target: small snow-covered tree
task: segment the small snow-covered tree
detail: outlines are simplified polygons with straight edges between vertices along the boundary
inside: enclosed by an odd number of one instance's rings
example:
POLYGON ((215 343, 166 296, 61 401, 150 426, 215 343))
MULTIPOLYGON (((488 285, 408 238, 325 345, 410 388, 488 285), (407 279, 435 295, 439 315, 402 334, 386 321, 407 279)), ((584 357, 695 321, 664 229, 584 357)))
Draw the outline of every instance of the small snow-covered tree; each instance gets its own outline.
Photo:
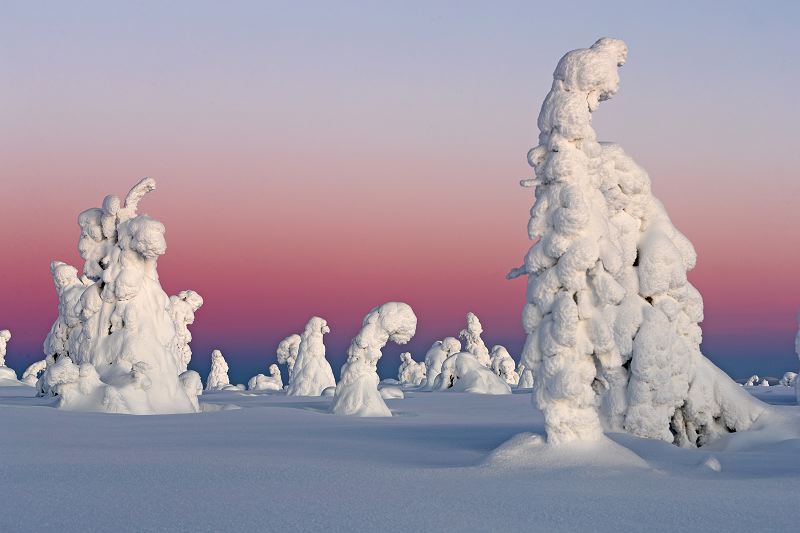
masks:
POLYGON ((0 379, 17 380, 16 372, 12 369, 6 366, 5 358, 7 353, 7 345, 11 338, 11 332, 8 330, 0 330, 0 379))
POLYGON ((511 393, 511 388, 505 380, 481 364, 474 355, 468 352, 459 352, 447 358, 443 364, 440 378, 437 382, 435 390, 442 391, 469 392, 467 393, 498 395, 511 393))
POLYGON ((47 365, 47 360, 41 360, 33 363, 26 368, 21 379, 22 382, 30 386, 36 386, 38 379, 40 374, 43 373, 47 365))
POLYGON ((461 351, 461 344, 459 340, 453 337, 447 337, 442 340, 435 341, 431 347, 427 352, 425 358, 426 373, 425 390, 433 390, 436 384, 436 378, 440 375, 442 365, 447 358, 452 355, 461 351))
POLYGON ((398 380, 403 385, 418 386, 425 380, 426 372, 426 367, 424 362, 416 362, 408 351, 401 354, 401 363, 398 370, 398 380))
POLYGON ((533 388, 534 384, 534 379, 532 370, 526 366, 524 362, 520 361, 517 365, 516 372, 519 377, 517 388, 524 389, 533 388))
POLYGON ((140 414, 196 412, 196 406, 179 381, 182 357, 180 349, 182 342, 172 315, 170 300, 161 287, 157 271, 157 259, 166 252, 165 228, 161 223, 136 211, 142 198, 155 189, 155 181, 146 177, 130 190, 123 202, 116 196, 106 196, 101 207, 86 210, 77 217, 81 232, 78 248, 84 263, 84 276, 79 280, 76 269, 60 262, 52 262, 51 270, 59 299, 59 314, 44 344, 47 366, 41 381, 40 393, 59 395, 59 406, 66 408, 140 414))
POLYGON ((195 314, 203 304, 203 299, 199 294, 191 290, 181 291, 178 295, 170 297, 171 313, 176 329, 175 341, 177 344, 180 358, 179 371, 181 373, 186 371, 192 355, 190 344, 192 336, 188 326, 194 323, 195 314))
POLYGON ((752 375, 747 380, 746 379, 745 386, 751 387, 757 385, 761 380, 761 378, 757 375, 752 375))
POLYGON ((340 381, 337 386, 331 408, 332 414, 355 416, 392 416, 378 389, 380 379, 377 373, 377 363, 382 355, 381 349, 390 341, 400 344, 406 344, 416 332, 417 318, 409 305, 399 302, 388 302, 371 310, 363 320, 361 330, 353 339, 349 348, 347 361, 342 368, 340 381))
POLYGON ((467 327, 460 332, 459 336, 462 340, 464 344, 464 351, 473 354, 484 367, 489 367, 491 364, 489 351, 481 337, 483 330, 482 326, 477 316, 474 313, 470 312, 466 315, 467 327))
POLYGON ((276 364, 271 364, 269 367, 269 376, 262 374, 258 374, 249 380, 247 388, 250 390, 273 390, 277 391, 283 389, 283 383, 279 368, 276 364))
MULTIPOLYGON (((800 378, 795 376, 794 384, 796 391, 797 404, 800 404, 800 378)), ((795 341, 795 347, 796 353, 800 358, 800 327, 798 329, 795 341)), ((800 317, 800 312, 797 317, 799 327, 800 326, 800 317)))
POLYGON ((493 372, 511 386, 516 387, 519 382, 519 376, 516 372, 516 364, 511 356, 505 347, 500 345, 496 345, 492 348, 491 355, 491 368, 493 372))
POLYGON ((221 351, 219 350, 213 350, 211 356, 211 365, 209 374, 207 378, 205 390, 209 391, 224 390, 230 387, 231 385, 228 374, 229 367, 221 351))
POLYGON ((651 194, 649 175, 615 144, 597 142, 590 118, 601 102, 617 94, 619 83, 618 68, 626 61, 627 47, 621 40, 603 38, 587 49, 573 50, 560 59, 538 118, 539 144, 527 154, 536 178, 522 181, 525 186, 535 185, 535 199, 528 228, 530 237, 535 240, 522 266, 512 271, 509 276, 528 275, 527 301, 522 314, 527 337, 521 361, 535 372, 534 398, 543 413, 549 443, 600 440, 604 427, 692 447, 705 444, 721 433, 747 429, 765 408, 704 357, 699 349, 703 312, 702 299, 685 275, 695 265, 696 255, 692 245, 671 223, 661 203, 651 194))
POLYGON ((334 375, 331 367, 325 356, 326 351, 322 335, 329 333, 330 329, 325 320, 319 317, 312 317, 307 324, 302 335, 287 395, 292 396, 320 396, 325 389, 336 386, 334 375))
POLYGON ((768 380, 766 379, 762 379, 760 383, 759 382, 759 386, 765 387, 769 387, 770 386, 768 380))
POLYGON ((786 387, 793 387, 797 378, 797 373, 793 372, 786 372, 780 380, 779 384, 786 387))
POLYGON ((301 336, 297 334, 291 334, 281 341, 277 349, 277 360, 279 364, 284 364, 287 366, 288 378, 288 383, 291 384, 296 360, 299 352, 299 348, 301 341, 301 336))
POLYGON ((187 395, 191 400, 196 411, 200 411, 199 396, 201 396, 203 392, 203 387, 202 380, 198 372, 191 370, 183 371, 179 376, 179 380, 187 395))

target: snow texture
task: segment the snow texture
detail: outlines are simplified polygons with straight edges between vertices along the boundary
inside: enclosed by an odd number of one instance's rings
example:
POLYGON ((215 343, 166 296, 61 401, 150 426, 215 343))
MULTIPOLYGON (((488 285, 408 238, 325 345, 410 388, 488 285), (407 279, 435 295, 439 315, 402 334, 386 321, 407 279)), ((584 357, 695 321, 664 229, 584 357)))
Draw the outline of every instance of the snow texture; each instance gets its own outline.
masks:
POLYGON ((520 378, 515 369, 516 364, 506 348, 500 345, 497 345, 492 348, 491 355, 491 368, 494 373, 512 387, 517 387, 520 378))
POLYGON ((393 415, 378 390, 379 377, 377 373, 377 363, 382 355, 381 349, 390 341, 400 345, 408 343, 416 332, 417 318, 410 306, 400 302, 388 302, 373 309, 364 318, 361 329, 351 342, 346 363, 342 367, 340 381, 337 386, 331 408, 332 413, 338 415, 369 417, 387 417, 393 415))
POLYGON ((673 227, 661 203, 651 194, 649 175, 615 144, 598 143, 590 120, 599 103, 615 95, 619 87, 618 68, 626 62, 627 46, 618 39, 603 38, 587 49, 570 51, 559 61, 538 118, 539 144, 527 154, 536 178, 522 181, 523 186, 535 186, 535 199, 528 228, 533 243, 522 266, 513 270, 508 277, 529 276, 522 322, 527 336, 521 361, 534 372, 534 399, 545 415, 548 443, 600 440, 604 428, 689 446, 701 446, 723 433, 748 429, 765 408, 712 365, 700 352, 703 305, 699 292, 687 281, 686 275, 697 259, 691 243, 673 227))
POLYGON ((271 364, 269 367, 269 376, 262 374, 258 374, 249 380, 247 387, 248 390, 270 390, 277 391, 283 389, 283 384, 279 368, 276 364, 271 364))
POLYGON ((426 353, 425 357, 426 375, 424 390, 433 390, 436 384, 436 381, 441 372, 442 365, 446 359, 452 355, 461 351, 461 344, 459 340, 453 337, 447 337, 442 340, 434 342, 431 347, 426 353))
POLYGON ((442 370, 434 390, 442 391, 465 392, 479 394, 501 395, 511 393, 511 388, 505 380, 497 375, 491 370, 480 363, 473 353, 466 352, 459 352, 447 358, 442 366, 442 370))
POLYGON ((415 362, 410 352, 404 352, 400 354, 401 362, 398 371, 398 380, 400 384, 415 387, 419 386, 426 380, 426 364, 423 362, 415 362))
POLYGON ((297 334, 291 334, 281 341, 277 349, 277 360, 279 364, 283 364, 287 365, 288 381, 291 385, 295 364, 298 354, 301 341, 301 336, 297 334))
POLYGON ((51 262, 51 270, 59 300, 58 316, 44 343, 47 367, 37 386, 41 394, 57 394, 60 408, 135 414, 186 413, 197 411, 194 403, 178 380, 186 354, 185 317, 176 325, 172 303, 161 287, 157 271, 157 259, 166 252, 165 228, 159 221, 137 213, 139 201, 157 186, 154 180, 145 178, 132 188, 123 201, 115 196, 106 196, 100 208, 87 209, 77 217, 81 232, 78 249, 84 262, 83 276, 79 278, 75 268, 58 261, 51 262))
POLYGON ((473 354, 483 366, 490 367, 491 364, 489 351, 481 337, 483 330, 482 326, 477 316, 474 313, 470 312, 466 315, 467 327, 460 332, 459 336, 462 340, 464 344, 463 351, 473 354))
POLYGON ((326 352, 323 335, 329 333, 330 329, 325 320, 319 317, 312 317, 307 324, 302 335, 287 394, 291 396, 320 396, 325 389, 336 386, 334 375, 331 367, 325 356, 326 352))

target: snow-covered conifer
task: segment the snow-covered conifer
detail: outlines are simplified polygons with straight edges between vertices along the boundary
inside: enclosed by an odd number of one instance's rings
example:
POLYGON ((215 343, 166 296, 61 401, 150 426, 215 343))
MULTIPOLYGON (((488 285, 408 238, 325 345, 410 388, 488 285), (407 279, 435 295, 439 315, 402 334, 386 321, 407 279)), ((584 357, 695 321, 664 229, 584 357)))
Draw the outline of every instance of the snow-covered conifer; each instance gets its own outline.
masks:
POLYGON ((499 377, 514 388, 518 385, 520 377, 516 372, 516 364, 511 356, 505 347, 500 345, 496 345, 492 348, 491 355, 491 370, 499 377))
POLYGON ((230 388, 231 384, 228 375, 229 367, 221 351, 219 350, 213 350, 211 356, 211 365, 209 374, 207 378, 205 390, 209 391, 224 390, 230 388))
POLYGON ((41 360, 33 363, 26 368, 21 379, 22 382, 30 386, 36 386, 38 379, 40 374, 44 372, 47 364, 47 360, 41 360))
POLYGON ((761 380, 761 378, 757 375, 752 375, 746 380, 745 385, 749 387, 757 385, 761 380))
POLYGON ((534 379, 532 370, 525 365, 521 360, 517 365, 516 372, 519 377, 519 381, 517 387, 519 389, 528 389, 533 388, 534 384, 534 379))
POLYGON ((489 351, 481 337, 483 330, 482 326, 477 316, 474 313, 470 312, 466 315, 467 327, 460 332, 459 336, 462 340, 464 344, 464 352, 472 353, 484 367, 490 367, 491 364, 489 351))
POLYGON ((7 352, 7 345, 11 338, 11 332, 8 330, 0 330, 0 379, 7 379, 16 381, 17 377, 16 372, 12 369, 6 366, 5 359, 7 352))
POLYGON ((447 358, 452 355, 461 351, 461 344, 459 340, 453 337, 447 337, 442 340, 435 341, 431 347, 427 352, 425 358, 426 373, 425 390, 433 390, 436 384, 436 378, 440 375, 442 365, 447 358))
POLYGON ((325 320, 319 317, 312 317, 307 324, 302 335, 289 386, 287 390, 287 396, 320 396, 325 389, 336 386, 335 380, 332 369, 325 356, 326 351, 324 343, 323 335, 329 333, 330 329, 325 320))
POLYGON ((426 372, 426 367, 424 362, 416 362, 408 351, 401 354, 401 363, 398 370, 398 380, 403 385, 418 386, 425 380, 426 372))
POLYGON ((494 395, 511 393, 511 389, 508 383, 489 369, 482 365, 472 353, 466 352, 460 352, 447 358, 442 366, 442 370, 436 385, 436 390, 445 391, 466 392, 480 394, 490 394, 494 395))
POLYGON ((391 416, 391 412, 385 403, 378 389, 379 378, 377 372, 377 363, 382 354, 381 349, 390 341, 400 344, 406 344, 416 332, 417 318, 409 305, 398 302, 388 302, 371 310, 363 320, 361 330, 353 339, 349 348, 347 361, 342 368, 340 381, 337 386, 331 408, 332 414, 356 416, 391 416))
POLYGON ((639 436, 661 439, 684 446, 700 446, 721 433, 748 429, 764 406, 735 384, 700 353, 702 298, 685 276, 697 260, 691 243, 673 227, 661 203, 651 193, 649 176, 616 144, 598 143, 590 118, 601 102, 615 96, 619 86, 618 68, 626 61, 627 47, 621 40, 603 38, 587 49, 572 50, 560 60, 538 118, 539 144, 527 154, 536 178, 522 181, 525 186, 535 185, 535 199, 528 228, 530 237, 535 240, 522 266, 512 271, 509 276, 528 275, 527 301, 523 311, 523 325, 528 335, 521 361, 535 372, 534 398, 545 417, 548 443, 601 439, 604 426, 613 430, 625 429, 639 436))
POLYGON ((288 378, 288 383, 291 384, 295 364, 298 354, 301 340, 301 336, 297 334, 291 334, 281 341, 277 349, 277 360, 279 364, 284 364, 287 366, 288 378))
POLYGON ((797 373, 793 372, 786 372, 781 379, 779 383, 780 385, 788 387, 794 386, 795 382, 797 378, 797 373))
POLYGON ((249 380, 247 388, 250 390, 273 390, 277 391, 283 389, 283 383, 279 368, 276 364, 271 364, 269 367, 269 376, 262 374, 258 374, 249 380))
POLYGON ((190 344, 192 337, 191 333, 187 327, 194 323, 195 314, 203 304, 203 300, 201 296, 193 290, 182 291, 176 296, 170 296, 171 314, 175 324, 176 332, 175 341, 177 344, 180 356, 179 372, 182 373, 186 371, 192 355, 190 344))

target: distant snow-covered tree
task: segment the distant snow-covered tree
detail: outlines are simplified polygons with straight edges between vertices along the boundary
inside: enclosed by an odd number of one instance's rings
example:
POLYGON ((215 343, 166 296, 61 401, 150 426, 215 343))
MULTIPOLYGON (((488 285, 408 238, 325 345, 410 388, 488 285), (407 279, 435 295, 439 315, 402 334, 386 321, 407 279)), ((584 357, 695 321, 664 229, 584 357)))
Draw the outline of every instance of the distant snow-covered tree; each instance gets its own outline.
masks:
POLYGON ((491 364, 489 351, 481 337, 483 330, 482 326, 477 316, 474 313, 470 312, 466 315, 467 327, 460 332, 459 336, 462 340, 464 344, 464 351, 473 354, 483 366, 488 368, 491 364))
POLYGON ((434 342, 431 347, 427 352, 425 358, 426 373, 425 386, 425 390, 433 390, 435 386, 437 377, 440 375, 442 365, 449 356, 461 352, 461 344, 459 340, 453 337, 447 337, 442 340, 434 342))
POLYGON ((437 381, 435 390, 442 391, 466 392, 470 393, 496 395, 512 393, 508 383, 489 369, 481 364, 473 354, 468 352, 459 352, 447 358, 443 364, 440 377, 437 381))
POLYGON ((0 330, 0 379, 7 379, 16 381, 17 377, 16 372, 12 369, 6 366, 5 358, 7 353, 7 345, 11 338, 11 331, 7 330, 0 330))
POLYGON ((425 380, 426 374, 426 367, 424 362, 415 362, 410 352, 404 352, 400 354, 401 359, 401 363, 398 370, 398 380, 402 385, 419 386, 425 380))
POLYGON ((492 348, 491 355, 491 368, 493 372, 512 387, 517 387, 520 378, 515 369, 517 365, 505 347, 500 345, 496 345, 492 348))
POLYGON ((211 365, 209 374, 207 378, 205 390, 212 391, 224 390, 231 387, 231 385, 228 374, 229 370, 229 367, 221 351, 216 349, 212 351, 211 358, 211 365))
POLYGON ((325 389, 336 386, 334 375, 331 367, 325 356, 326 352, 323 335, 329 333, 330 329, 326 321, 319 317, 312 317, 306 325, 301 338, 290 384, 286 395, 293 396, 320 396, 325 389))
POLYGON ((301 336, 297 334, 291 334, 285 338, 280 342, 276 352, 278 364, 285 364, 287 367, 288 379, 288 383, 291 384, 296 360, 299 352, 299 348, 301 340, 301 336))
POLYGON ((258 374, 249 380, 247 388, 250 390, 273 390, 277 391, 283 389, 283 383, 279 368, 276 364, 271 364, 269 367, 269 376, 262 374, 258 374))

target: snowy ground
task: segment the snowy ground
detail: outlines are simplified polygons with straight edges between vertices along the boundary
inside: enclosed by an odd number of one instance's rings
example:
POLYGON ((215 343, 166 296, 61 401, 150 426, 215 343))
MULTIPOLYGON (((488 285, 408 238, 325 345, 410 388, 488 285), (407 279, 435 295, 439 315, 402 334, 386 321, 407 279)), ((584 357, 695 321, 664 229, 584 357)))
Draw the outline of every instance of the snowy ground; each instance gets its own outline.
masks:
POLYGON ((706 450, 686 450, 617 433, 610 437, 636 455, 621 448, 568 457, 524 454, 518 464, 513 453, 487 461, 494 449, 521 432, 543 432, 541 415, 531 407, 529 394, 486 396, 457 393, 408 393, 406 399, 387 401, 396 416, 379 420, 327 415, 329 398, 289 398, 280 393, 217 392, 202 396, 206 412, 198 415, 138 416, 67 412, 51 408, 49 400, 33 398, 33 388, 0 386, 0 531, 43 530, 74 531, 108 530, 165 531, 249 530, 268 531, 591 531, 714 531, 797 530, 800 504, 800 408, 794 405, 793 390, 783 387, 747 389, 776 407, 753 431, 730 436, 706 450), (587 459, 607 466, 586 466, 587 459))

